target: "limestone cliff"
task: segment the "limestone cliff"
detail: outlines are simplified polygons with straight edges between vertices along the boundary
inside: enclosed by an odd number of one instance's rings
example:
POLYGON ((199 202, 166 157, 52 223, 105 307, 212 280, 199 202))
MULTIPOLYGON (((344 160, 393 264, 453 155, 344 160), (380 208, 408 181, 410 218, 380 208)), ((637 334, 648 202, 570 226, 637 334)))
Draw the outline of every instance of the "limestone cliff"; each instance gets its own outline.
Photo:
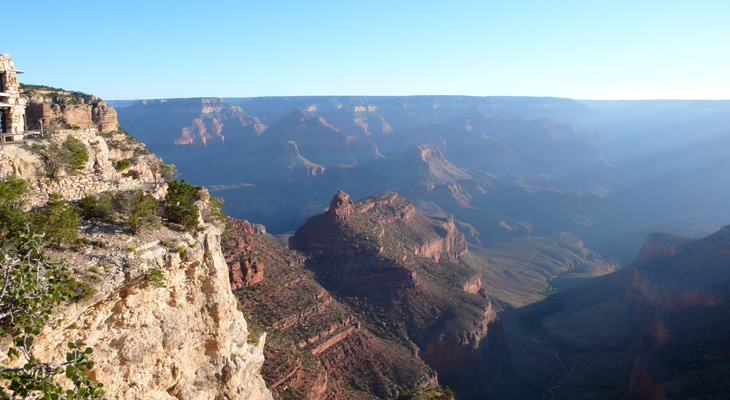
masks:
POLYGON ((40 123, 42 119, 44 128, 63 128, 67 126, 76 126, 83 129, 96 129, 100 132, 113 132, 119 128, 116 111, 102 100, 95 96, 79 92, 73 92, 46 86, 34 85, 21 85, 21 93, 27 100, 26 116, 29 129, 40 130, 40 123))
MULTIPOLYGON (((192 234, 166 227, 133 235, 123 222, 82 222, 78 233, 82 241, 71 249, 50 251, 50 259, 67 262, 76 280, 86 287, 82 294, 59 310, 62 321, 54 330, 49 327, 36 339, 35 355, 47 360, 63 358, 68 341, 82 341, 94 348, 92 377, 101 383, 111 399, 272 399, 259 372, 264 360, 263 350, 266 334, 254 334, 249 331, 229 282, 228 269, 220 247, 222 225, 201 217, 199 228, 192 234), (149 284, 160 274, 162 279, 155 284, 149 284)), ((59 193, 67 200, 76 200, 87 194, 123 190, 147 190, 161 198, 167 187, 158 171, 160 161, 140 144, 122 133, 101 136, 93 129, 59 131, 48 139, 33 140, 29 143, 6 146, 0 151, 0 178, 12 174, 27 180, 31 189, 31 206, 43 205, 51 193, 59 193), (75 138, 90 156, 80 170, 60 173, 55 179, 46 177, 42 148, 63 142, 69 137, 75 138), (118 171, 113 160, 131 156, 128 168, 118 171)), ((8 341, 6 337, 2 342, 0 362, 5 365, 8 341)), ((198 205, 201 210, 207 209, 207 193, 202 193, 198 205)))
POLYGON ((66 259, 81 273, 89 271, 100 281, 91 297, 68 306, 63 312, 63 321, 59 329, 49 330, 37 340, 37 354, 45 358, 59 357, 68 341, 83 341, 95 349, 93 377, 104 385, 105 391, 117 399, 271 399, 259 371, 264 361, 263 351, 266 334, 260 334, 252 343, 246 321, 237 307, 228 279, 228 269, 221 251, 219 227, 205 222, 195 233, 182 233, 164 228, 157 232, 134 236, 107 232, 99 227, 91 225, 84 228, 81 233, 105 242, 106 248, 89 249, 82 254, 62 253, 54 256, 66 259), (160 268, 164 277, 165 288, 145 284, 152 268, 160 268), (177 250, 180 245, 185 249, 182 253, 177 250))

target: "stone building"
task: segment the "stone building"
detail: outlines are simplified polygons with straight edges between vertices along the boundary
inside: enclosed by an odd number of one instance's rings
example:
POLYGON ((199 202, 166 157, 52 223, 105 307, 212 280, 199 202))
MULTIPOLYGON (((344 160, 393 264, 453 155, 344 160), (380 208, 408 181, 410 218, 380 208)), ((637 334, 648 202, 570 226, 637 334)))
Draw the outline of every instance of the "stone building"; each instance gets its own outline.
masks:
POLYGON ((26 123, 25 114, 25 100, 20 97, 19 84, 17 74, 24 72, 14 68, 14 64, 9 54, 2 54, 0 57, 0 143, 8 143, 22 140, 25 132, 26 123))

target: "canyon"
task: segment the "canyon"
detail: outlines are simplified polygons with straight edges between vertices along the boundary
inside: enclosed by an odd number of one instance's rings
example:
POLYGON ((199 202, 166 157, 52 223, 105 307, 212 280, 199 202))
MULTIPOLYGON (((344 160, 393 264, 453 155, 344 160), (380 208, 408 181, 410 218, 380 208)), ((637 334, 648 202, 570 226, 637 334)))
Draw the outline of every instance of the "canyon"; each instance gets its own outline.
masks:
MULTIPOLYGON (((61 324, 37 337, 36 353, 43 358, 59 357, 67 341, 81 340, 95 348, 92 375, 114 398, 344 399, 437 398, 588 398, 605 399, 722 398, 727 391, 728 275, 730 228, 711 226, 726 216, 717 208, 673 214, 682 204, 666 205, 642 190, 662 186, 647 173, 665 177, 663 154, 649 172, 631 170, 643 162, 617 153, 618 138, 604 136, 616 111, 603 104, 562 99, 441 96, 144 100, 115 110, 94 96, 41 86, 25 85, 30 117, 53 121, 50 135, 0 149, 0 176, 26 179, 31 190, 28 207, 41 208, 56 192, 69 202, 108 192, 142 191, 160 200, 168 189, 160 153, 196 185, 199 227, 189 232, 168 223, 158 230, 135 233, 118 223, 80 220, 81 248, 52 248, 51 259, 68 261, 76 278, 91 289, 60 309, 61 324), (71 137, 89 154, 80 170, 48 175, 46 149, 61 147, 71 137), (210 193, 223 195, 230 216, 223 222, 212 217, 210 193), (164 286, 146 285, 153 270, 161 272, 164 286)), ((716 127, 724 117, 697 103, 685 113, 705 112, 704 140, 717 147, 702 160, 693 159, 693 170, 715 183, 725 170, 717 164, 726 144, 716 127)), ((692 187, 712 204, 725 193, 721 187, 707 192, 697 182, 692 187)), ((676 186, 687 184, 692 174, 678 172, 676 186)), ((669 143, 679 134, 670 130, 669 143)))

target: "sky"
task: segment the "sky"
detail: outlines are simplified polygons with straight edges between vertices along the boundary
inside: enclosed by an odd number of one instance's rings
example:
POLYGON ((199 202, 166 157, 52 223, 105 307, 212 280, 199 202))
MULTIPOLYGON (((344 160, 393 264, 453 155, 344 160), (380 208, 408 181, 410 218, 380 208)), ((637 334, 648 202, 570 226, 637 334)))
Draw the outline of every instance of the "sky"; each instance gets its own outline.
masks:
POLYGON ((348 1, 285 0, 127 1, 24 0, 2 2, 3 34, 0 52, 11 54, 23 83, 41 84, 90 93, 108 100, 191 97, 233 97, 319 95, 473 95, 550 96, 583 99, 730 99, 730 0, 646 0, 432 1, 388 0, 348 1))

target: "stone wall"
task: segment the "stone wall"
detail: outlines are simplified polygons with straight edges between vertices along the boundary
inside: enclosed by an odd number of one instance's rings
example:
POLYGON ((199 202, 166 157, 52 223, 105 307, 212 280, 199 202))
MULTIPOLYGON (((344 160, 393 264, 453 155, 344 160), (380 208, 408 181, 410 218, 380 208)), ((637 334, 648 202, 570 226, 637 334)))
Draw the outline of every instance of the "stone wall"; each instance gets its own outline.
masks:
POLYGON ((25 99, 20 97, 17 73, 23 72, 15 70, 14 64, 9 54, 0 54, 0 94, 0 113, 4 113, 5 117, 4 120, 5 124, 3 132, 21 134, 25 131, 25 99))

